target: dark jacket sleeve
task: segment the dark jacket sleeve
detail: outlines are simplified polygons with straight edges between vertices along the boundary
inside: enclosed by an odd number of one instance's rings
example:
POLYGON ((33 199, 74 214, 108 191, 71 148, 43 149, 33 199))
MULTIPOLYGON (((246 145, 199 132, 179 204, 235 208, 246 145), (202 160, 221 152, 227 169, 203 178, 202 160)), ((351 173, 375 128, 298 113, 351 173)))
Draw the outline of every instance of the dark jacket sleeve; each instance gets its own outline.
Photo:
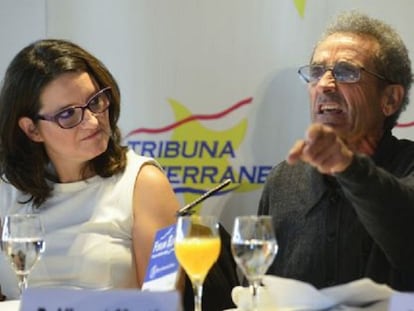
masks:
MULTIPOLYGON (((402 177, 399 177, 378 166, 368 157, 356 155, 353 161, 348 169, 341 173, 336 175, 337 180, 341 186, 346 196, 352 204, 360 220, 364 225, 366 229, 379 246, 381 247, 391 263, 395 268, 404 271, 414 271, 414 243, 407 243, 407 240, 414 236, 414 228, 413 224, 414 216, 414 172, 404 172, 402 177)), ((410 166, 406 170, 411 170, 410 166)))

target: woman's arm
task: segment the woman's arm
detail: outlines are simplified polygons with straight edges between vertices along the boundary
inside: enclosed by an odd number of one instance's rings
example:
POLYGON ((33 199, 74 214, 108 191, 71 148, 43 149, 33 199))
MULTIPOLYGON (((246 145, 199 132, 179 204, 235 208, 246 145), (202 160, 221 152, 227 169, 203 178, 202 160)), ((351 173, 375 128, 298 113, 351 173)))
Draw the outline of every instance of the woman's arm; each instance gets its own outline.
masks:
POLYGON ((135 183, 133 199, 134 222, 133 229, 133 247, 135 258, 138 286, 142 286, 152 250, 155 234, 160 229, 168 226, 176 222, 176 213, 179 208, 179 203, 167 178, 159 168, 151 164, 147 164, 141 168, 135 183))

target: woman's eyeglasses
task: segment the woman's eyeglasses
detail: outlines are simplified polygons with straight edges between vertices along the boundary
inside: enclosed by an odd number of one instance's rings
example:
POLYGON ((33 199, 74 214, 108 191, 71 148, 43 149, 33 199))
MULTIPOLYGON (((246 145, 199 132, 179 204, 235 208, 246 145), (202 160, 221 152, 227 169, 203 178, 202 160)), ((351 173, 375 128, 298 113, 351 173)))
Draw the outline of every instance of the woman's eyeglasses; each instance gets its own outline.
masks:
POLYGON ((337 62, 334 66, 314 65, 306 65, 299 68, 298 73, 303 80, 308 83, 314 83, 319 81, 327 71, 331 71, 333 76, 337 82, 344 83, 355 83, 359 81, 361 77, 361 71, 364 71, 376 77, 381 80, 388 81, 385 77, 377 73, 368 70, 362 67, 346 62, 337 62))
POLYGON ((74 106, 64 109, 53 115, 37 115, 35 120, 42 120, 54 122, 58 124, 61 128, 65 129, 69 129, 74 127, 81 123, 84 118, 84 113, 86 108, 95 114, 99 114, 106 111, 110 105, 109 91, 111 90, 111 87, 105 87, 93 95, 84 106, 74 106))

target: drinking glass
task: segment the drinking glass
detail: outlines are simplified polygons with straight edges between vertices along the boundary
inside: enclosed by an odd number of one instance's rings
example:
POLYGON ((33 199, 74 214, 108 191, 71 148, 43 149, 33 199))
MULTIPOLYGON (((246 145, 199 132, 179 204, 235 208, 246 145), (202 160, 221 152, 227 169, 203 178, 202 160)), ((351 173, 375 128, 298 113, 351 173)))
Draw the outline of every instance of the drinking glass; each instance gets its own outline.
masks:
POLYGON ((195 311, 202 311, 202 297, 203 283, 210 269, 219 257, 221 247, 221 243, 219 233, 219 227, 217 218, 213 216, 203 216, 193 215, 191 216, 182 216, 178 217, 175 242, 174 244, 176 257, 182 267, 189 277, 193 286, 195 311))
POLYGON ((272 223, 272 216, 240 216, 235 218, 232 235, 231 248, 234 259, 248 281, 252 292, 252 300, 251 304, 253 310, 257 310, 258 302, 258 290, 264 275, 276 256, 277 250, 277 243, 272 223))
POLYGON ((39 215, 33 214, 14 214, 5 216, 2 231, 2 235, 1 248, 9 260, 19 280, 19 284, 20 296, 27 286, 27 278, 32 268, 39 259, 45 248, 44 236, 42 223, 39 215))

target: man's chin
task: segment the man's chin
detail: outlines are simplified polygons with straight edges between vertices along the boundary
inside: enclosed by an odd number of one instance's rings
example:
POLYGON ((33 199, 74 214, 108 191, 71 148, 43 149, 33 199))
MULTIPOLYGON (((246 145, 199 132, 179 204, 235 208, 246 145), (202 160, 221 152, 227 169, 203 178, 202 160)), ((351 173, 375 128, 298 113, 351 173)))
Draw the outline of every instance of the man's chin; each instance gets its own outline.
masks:
POLYGON ((323 123, 324 125, 329 127, 333 129, 336 134, 342 139, 347 140, 349 137, 351 133, 348 127, 342 126, 344 125, 340 125, 333 123, 323 123))

